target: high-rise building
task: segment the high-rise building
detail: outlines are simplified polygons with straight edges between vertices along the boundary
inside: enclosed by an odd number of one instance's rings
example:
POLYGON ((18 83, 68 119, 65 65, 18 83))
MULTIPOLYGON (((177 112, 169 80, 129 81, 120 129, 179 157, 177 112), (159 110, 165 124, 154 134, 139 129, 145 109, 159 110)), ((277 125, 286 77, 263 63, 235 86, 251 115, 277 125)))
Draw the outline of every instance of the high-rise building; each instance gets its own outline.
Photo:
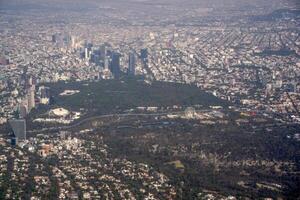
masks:
POLYGON ((107 54, 108 54, 107 51, 106 44, 104 44, 100 46, 100 63, 102 63, 102 67, 104 67, 104 69, 109 69, 109 62, 107 54))
POLYGON ((30 112, 33 107, 34 109, 35 105, 35 83, 34 79, 30 76, 28 77, 26 77, 26 82, 25 84, 27 95, 26 94, 28 112, 30 112))
POLYGON ((25 118, 28 112, 27 106, 27 102, 26 104, 24 104, 23 103, 19 105, 19 117, 21 118, 25 118))
POLYGON ((69 35, 65 35, 63 38, 64 44, 67 46, 71 46, 71 36, 69 35))
POLYGON ((140 54, 140 58, 142 63, 144 67, 148 66, 148 51, 145 47, 144 49, 141 49, 140 54))
POLYGON ((85 48, 85 51, 84 56, 86 60, 89 60, 90 58, 90 52, 88 48, 85 48))
POLYGON ((119 53, 113 52, 112 55, 111 70, 112 73, 116 79, 120 78, 120 55, 119 53))
POLYGON ((76 45, 77 42, 77 38, 75 36, 71 36, 71 48, 76 48, 77 44, 76 45))
POLYGON ((57 42, 57 35, 55 34, 53 35, 52 36, 52 42, 55 43, 57 42))
POLYGON ((148 51, 145 47, 144 49, 141 49, 140 53, 140 57, 142 61, 147 61, 148 59, 148 51))
POLYGON ((26 81, 25 79, 26 83, 26 88, 28 88, 32 86, 33 84, 33 79, 30 75, 29 78, 27 75, 26 77, 26 81))
POLYGON ((103 44, 102 46, 101 44, 100 51, 100 62, 101 62, 103 67, 106 69, 108 69, 108 60, 106 56, 107 56, 107 52, 105 44, 103 44))
POLYGON ((28 107, 28 112, 30 112, 35 106, 35 88, 33 86, 33 85, 27 89, 27 93, 28 107))
POLYGON ((136 63, 135 54, 132 52, 130 52, 129 55, 129 62, 128 71, 128 75, 135 75, 135 67, 136 63))
POLYGON ((293 87, 292 88, 293 90, 292 91, 296 93, 298 92, 298 90, 299 86, 297 85, 299 85, 297 81, 293 81, 292 84, 293 87))
POLYGON ((104 61, 104 69, 109 69, 109 61, 108 57, 105 56, 104 61))
POLYGON ((272 93, 273 89, 273 85, 269 83, 266 85, 265 94, 265 95, 269 97, 272 93))
POLYGON ((9 120, 9 123, 13 131, 15 137, 19 139, 17 140, 26 140, 26 121, 23 119, 13 119, 9 120))
POLYGON ((104 43, 102 46, 101 44, 100 51, 101 58, 104 58, 106 56, 107 52, 106 51, 106 47, 104 43))
POLYGON ((11 140, 11 144, 12 146, 16 146, 18 142, 18 138, 14 137, 12 137, 11 140))
POLYGON ((61 47, 65 45, 66 44, 67 44, 69 38, 65 37, 60 33, 55 33, 57 34, 53 34, 51 39, 52 43, 56 44, 58 47, 61 47))
POLYGON ((93 49, 90 56, 90 61, 94 63, 99 66, 101 65, 101 60, 100 49, 93 49))

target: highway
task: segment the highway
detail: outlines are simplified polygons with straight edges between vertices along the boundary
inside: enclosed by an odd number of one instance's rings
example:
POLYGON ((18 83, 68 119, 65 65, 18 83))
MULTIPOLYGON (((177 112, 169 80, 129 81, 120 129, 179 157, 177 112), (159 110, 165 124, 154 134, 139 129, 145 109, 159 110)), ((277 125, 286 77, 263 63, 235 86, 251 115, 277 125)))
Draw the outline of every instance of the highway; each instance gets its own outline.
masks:
POLYGON ((90 121, 97 120, 114 117, 127 117, 134 116, 132 117, 143 116, 157 116, 170 115, 183 114, 184 112, 185 111, 180 111, 174 112, 174 111, 172 112, 154 113, 129 113, 115 114, 111 114, 96 116, 91 117, 87 118, 81 120, 76 122, 73 124, 66 126, 57 127, 45 128, 37 130, 30 130, 26 132, 29 133, 40 133, 45 132, 66 130, 74 128, 83 124, 90 121))

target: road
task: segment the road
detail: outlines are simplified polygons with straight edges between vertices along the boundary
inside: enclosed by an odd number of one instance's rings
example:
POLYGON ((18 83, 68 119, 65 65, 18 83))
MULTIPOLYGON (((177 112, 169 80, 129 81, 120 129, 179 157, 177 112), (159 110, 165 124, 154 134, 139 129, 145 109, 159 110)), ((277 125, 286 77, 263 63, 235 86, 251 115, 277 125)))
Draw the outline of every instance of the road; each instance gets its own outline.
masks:
POLYGON ((108 118, 113 117, 126 117, 135 116, 133 117, 140 116, 158 116, 169 115, 182 114, 185 112, 183 111, 179 111, 177 112, 172 112, 154 113, 149 113, 145 114, 139 113, 129 113, 115 114, 111 114, 96 116, 91 117, 83 119, 71 125, 66 126, 56 127, 47 128, 36 130, 26 131, 29 133, 40 133, 50 131, 58 131, 71 129, 81 125, 85 123, 90 121, 108 118))

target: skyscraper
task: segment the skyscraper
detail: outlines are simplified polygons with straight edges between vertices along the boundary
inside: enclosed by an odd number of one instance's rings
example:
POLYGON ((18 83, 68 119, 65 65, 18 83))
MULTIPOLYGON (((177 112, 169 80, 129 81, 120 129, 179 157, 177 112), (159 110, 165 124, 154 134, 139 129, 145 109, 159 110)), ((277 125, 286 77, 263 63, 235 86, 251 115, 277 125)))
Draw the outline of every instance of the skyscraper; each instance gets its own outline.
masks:
POLYGON ((34 79, 30 76, 27 76, 25 82, 26 80, 25 88, 26 86, 26 91, 27 95, 26 96, 28 112, 30 112, 33 107, 34 109, 35 105, 35 83, 34 79))
POLYGON ((22 103, 21 105, 20 103, 18 110, 19 108, 19 117, 21 118, 25 118, 27 114, 27 103, 25 104, 26 103, 22 103))
POLYGON ((27 89, 27 93, 28 107, 28 112, 30 112, 35 106, 35 89, 33 85, 31 86, 27 89))
POLYGON ((103 67, 106 69, 108 69, 108 60, 106 56, 107 54, 107 52, 105 44, 103 44, 102 46, 101 44, 100 51, 100 62, 101 62, 103 67))
POLYGON ((135 75, 135 67, 136 63, 135 54, 132 52, 130 52, 129 55, 129 62, 128 71, 128 75, 135 75))
POLYGON ((18 138, 18 140, 26 140, 26 121, 23 119, 13 119, 9 120, 9 123, 11 127, 16 138, 18 138))
POLYGON ((71 48, 76 48, 77 44, 76 46, 77 38, 75 36, 71 36, 71 41, 70 42, 71 44, 71 48))
POLYGON ((105 69, 109 69, 109 61, 107 57, 105 55, 104 62, 104 67, 105 69))
POLYGON ((111 67, 111 71, 114 76, 116 79, 120 78, 120 54, 115 52, 113 52, 112 57, 111 67))
POLYGON ((90 58, 90 52, 88 48, 85 48, 84 56, 86 60, 89 60, 90 58))
POLYGON ((142 61, 146 61, 148 58, 148 51, 145 47, 144 49, 141 49, 140 53, 141 55, 140 56, 142 60, 142 61))
POLYGON ((140 54, 140 58, 144 67, 147 66, 148 66, 148 51, 145 47, 144 49, 141 49, 140 54))
POLYGON ((57 35, 55 34, 53 35, 52 36, 52 43, 56 43, 57 41, 57 35))

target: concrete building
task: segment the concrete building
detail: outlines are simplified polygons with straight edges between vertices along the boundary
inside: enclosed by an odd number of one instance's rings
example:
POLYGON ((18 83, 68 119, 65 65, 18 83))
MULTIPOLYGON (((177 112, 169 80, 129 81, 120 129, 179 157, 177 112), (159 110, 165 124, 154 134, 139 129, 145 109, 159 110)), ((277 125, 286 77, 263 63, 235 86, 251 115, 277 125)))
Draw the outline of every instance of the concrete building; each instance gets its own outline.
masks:
POLYGON ((26 140, 26 121, 23 119, 12 119, 8 121, 10 122, 9 123, 13 131, 15 137, 19 140, 26 140))

